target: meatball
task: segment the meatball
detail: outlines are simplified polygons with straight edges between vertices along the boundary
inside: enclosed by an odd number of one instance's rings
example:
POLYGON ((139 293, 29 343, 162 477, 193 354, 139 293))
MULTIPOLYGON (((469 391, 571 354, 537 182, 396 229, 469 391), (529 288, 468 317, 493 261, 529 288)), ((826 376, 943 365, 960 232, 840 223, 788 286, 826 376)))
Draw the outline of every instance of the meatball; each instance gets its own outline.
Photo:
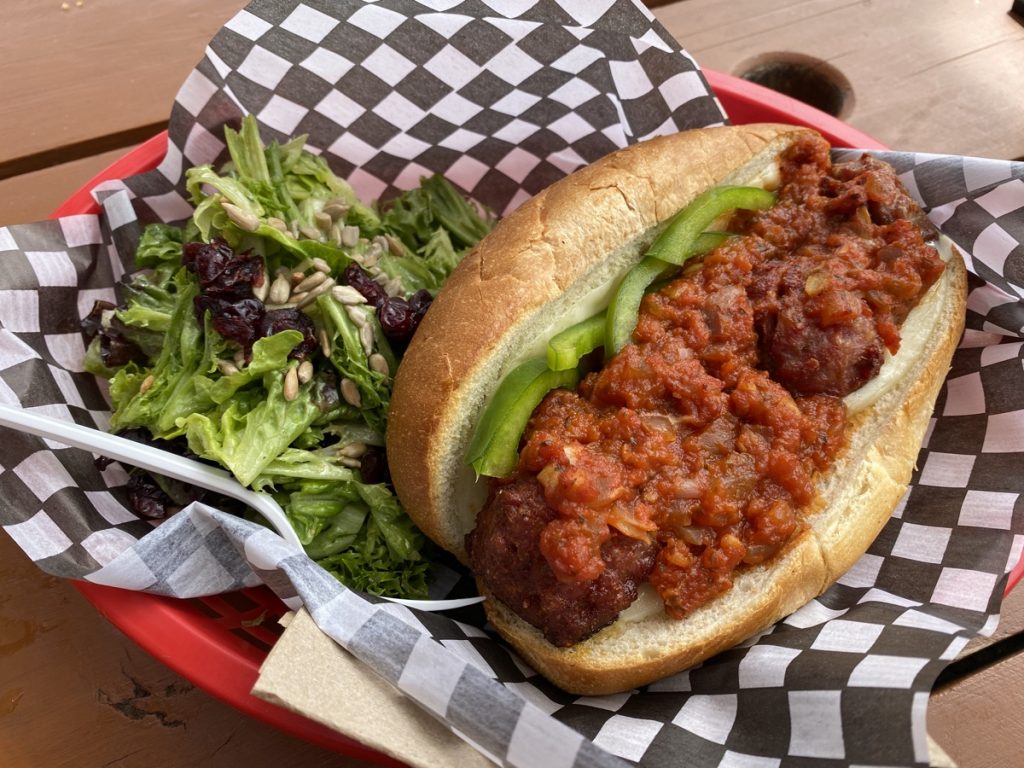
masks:
POLYGON ((541 486, 531 479, 517 478, 511 482, 497 486, 484 510, 478 515, 476 528, 465 539, 472 568, 498 598, 525 620, 539 629, 553 645, 567 647, 583 640, 610 623, 637 598, 639 585, 646 580, 655 563, 656 545, 627 537, 615 531, 602 547, 603 571, 595 580, 560 582, 540 552, 539 540, 544 528, 558 516, 545 502, 541 486))

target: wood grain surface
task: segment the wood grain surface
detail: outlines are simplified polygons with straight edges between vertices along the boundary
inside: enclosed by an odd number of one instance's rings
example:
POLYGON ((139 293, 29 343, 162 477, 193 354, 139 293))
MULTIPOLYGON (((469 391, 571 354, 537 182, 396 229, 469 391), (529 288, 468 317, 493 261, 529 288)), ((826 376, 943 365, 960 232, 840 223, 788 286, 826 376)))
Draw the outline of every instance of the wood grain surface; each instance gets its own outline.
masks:
MULTIPOLYGON (((737 75, 751 62, 778 53, 811 56, 830 64, 849 82, 853 95, 842 116, 856 127, 896 148, 1011 158, 1024 157, 1024 26, 1007 16, 1010 0, 931 0, 928 4, 906 0, 690 0, 674 3, 652 0, 655 14, 703 65, 737 75)), ((0 534, 0 764, 3 768, 102 767, 274 766, 363 768, 369 764, 335 755, 290 737, 234 711, 160 665, 112 627, 68 584, 39 572, 7 536, 0 534)), ((199 58, 209 37, 244 4, 243 0, 171 0, 144 4, 130 0, 6 0, 0 62, 0 226, 42 219, 85 181, 133 145, 162 129, 178 87, 199 58)), ((1017 765, 1024 736, 1024 655, 1016 650, 1024 628, 1024 588, 1006 602, 1003 622, 992 638, 975 641, 964 652, 988 664, 952 681, 933 696, 928 722, 935 738, 963 768, 1017 765)))
POLYGON ((104 152, 0 180, 0 226, 38 221, 45 219, 75 191, 87 181, 133 148, 127 147, 104 152))
POLYGON ((174 96, 191 68, 200 60, 207 41, 244 3, 239 0, 172 0, 141 4, 133 0, 3 0, 4 40, 0 58, 0 80, 4 103, 0 111, 0 178, 37 169, 43 164, 53 164, 137 143, 158 131, 167 119, 174 96))
POLYGON ((1010 0, 930 0, 926 3, 904 0, 687 0, 656 9, 655 14, 702 66, 740 76, 755 63, 792 54, 811 57, 838 71, 851 85, 852 97, 842 119, 894 149, 1013 159, 1024 157, 1024 26, 1009 15, 1010 0))
MULTIPOLYGON (((989 665, 934 693, 931 698, 928 711, 928 729, 932 736, 961 768, 1008 768, 1022 764, 1021 748, 1024 743, 1024 654, 1018 642, 1010 655, 998 657, 989 665)), ((1024 631, 1024 589, 1017 588, 1004 603, 1004 619, 992 641, 1005 641, 1015 636, 1019 639, 1024 631)))

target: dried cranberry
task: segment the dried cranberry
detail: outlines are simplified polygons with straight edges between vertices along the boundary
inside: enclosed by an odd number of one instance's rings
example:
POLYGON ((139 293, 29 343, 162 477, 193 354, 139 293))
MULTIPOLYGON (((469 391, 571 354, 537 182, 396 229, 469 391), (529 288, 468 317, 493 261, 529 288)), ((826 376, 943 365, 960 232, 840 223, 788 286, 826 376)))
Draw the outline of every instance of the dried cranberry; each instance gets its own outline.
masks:
POLYGON ((202 293, 227 299, 234 298, 244 298, 251 295, 253 287, 262 285, 265 280, 263 258, 252 255, 251 250, 238 254, 222 239, 216 238, 209 243, 192 242, 183 246, 183 262, 187 269, 197 275, 202 293))
POLYGON ((143 517, 156 519, 166 517, 173 502, 170 498, 148 474, 136 471, 130 474, 127 486, 127 492, 132 509, 139 515, 143 517))
POLYGON ((125 337, 118 328, 112 327, 101 332, 100 341, 100 357, 104 366, 112 369, 119 368, 132 362, 144 365, 148 362, 147 356, 139 346, 125 337))
POLYGON ((370 446, 360 459, 360 474, 362 482, 368 484, 390 482, 390 474, 384 449, 374 446, 370 446))
POLYGON ((342 282, 356 289, 367 301, 373 307, 379 309, 382 303, 388 298, 386 293, 382 287, 374 281, 366 271, 356 263, 351 263, 344 271, 342 275, 342 282))
POLYGON ((91 342, 103 329, 102 321, 104 312, 112 311, 117 308, 113 303, 103 300, 96 300, 88 315, 82 320, 81 325, 82 330, 86 337, 86 342, 91 342))
POLYGON ((103 323, 103 317, 106 312, 111 312, 117 308, 110 302, 100 300, 95 302, 90 312, 81 322, 82 330, 90 344, 98 335, 100 358, 106 368, 118 368, 133 362, 145 365, 148 361, 147 355, 137 344, 129 339, 124 333, 127 327, 113 315, 105 327, 103 323))
POLYGON ((378 318, 385 336, 391 341, 405 341, 411 337, 416 325, 416 315, 408 302, 400 297, 388 297, 378 309, 378 318))
POLYGON ((260 320, 257 330, 256 338, 262 338, 287 330, 297 330, 303 334, 303 340, 290 352, 289 357, 293 359, 302 360, 309 356, 318 346, 315 326, 310 318, 302 312, 293 308, 286 308, 275 310, 267 311, 260 320))
MULTIPOLYGON (((129 474, 127 490, 131 507, 140 516, 151 518, 162 518, 196 500, 211 498, 214 504, 223 507, 219 496, 209 495, 205 489, 177 480, 164 477, 162 486, 150 473, 121 462, 129 474)), ((117 432, 118 436, 179 455, 210 463, 192 453, 184 436, 168 440, 154 439, 147 428, 128 428, 117 432)), ((105 457, 96 457, 93 462, 101 472, 114 461, 105 457)))
POLYGON ((236 342, 248 351, 257 337, 257 328, 266 313, 263 303, 257 299, 251 298, 232 302, 215 296, 199 295, 194 300, 197 316, 201 322, 205 312, 210 311, 212 327, 224 338, 236 342))
POLYGON ((409 302, 411 308, 416 318, 415 322, 417 327, 431 305, 433 298, 430 292, 425 289, 421 289, 410 297, 409 302))

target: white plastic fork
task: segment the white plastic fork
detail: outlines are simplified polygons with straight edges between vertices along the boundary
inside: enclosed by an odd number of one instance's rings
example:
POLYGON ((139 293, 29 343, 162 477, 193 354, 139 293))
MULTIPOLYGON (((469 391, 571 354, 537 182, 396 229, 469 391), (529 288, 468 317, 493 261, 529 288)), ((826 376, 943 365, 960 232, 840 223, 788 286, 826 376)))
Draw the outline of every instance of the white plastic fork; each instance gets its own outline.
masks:
MULTIPOLYGON (((6 427, 56 441, 66 445, 81 449, 219 493, 242 502, 256 511, 290 544, 301 552, 303 546, 281 507, 270 495, 250 490, 242 485, 227 471, 119 436, 6 404, 0 403, 0 426, 6 427)), ((414 608, 431 611, 449 610, 482 602, 484 597, 438 600, 386 599, 414 608)))

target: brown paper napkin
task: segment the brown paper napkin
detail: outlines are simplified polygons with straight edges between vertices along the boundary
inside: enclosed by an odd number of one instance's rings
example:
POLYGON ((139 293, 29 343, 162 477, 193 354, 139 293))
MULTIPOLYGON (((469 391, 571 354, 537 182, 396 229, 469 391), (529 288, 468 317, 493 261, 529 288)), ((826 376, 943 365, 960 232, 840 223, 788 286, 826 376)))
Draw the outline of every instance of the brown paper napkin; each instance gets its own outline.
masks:
POLYGON ((310 718, 340 733, 417 768, 446 768, 455 765, 465 768, 481 768, 492 765, 489 760, 342 648, 320 630, 305 609, 292 615, 285 633, 275 645, 264 663, 252 692, 260 698, 310 718))

